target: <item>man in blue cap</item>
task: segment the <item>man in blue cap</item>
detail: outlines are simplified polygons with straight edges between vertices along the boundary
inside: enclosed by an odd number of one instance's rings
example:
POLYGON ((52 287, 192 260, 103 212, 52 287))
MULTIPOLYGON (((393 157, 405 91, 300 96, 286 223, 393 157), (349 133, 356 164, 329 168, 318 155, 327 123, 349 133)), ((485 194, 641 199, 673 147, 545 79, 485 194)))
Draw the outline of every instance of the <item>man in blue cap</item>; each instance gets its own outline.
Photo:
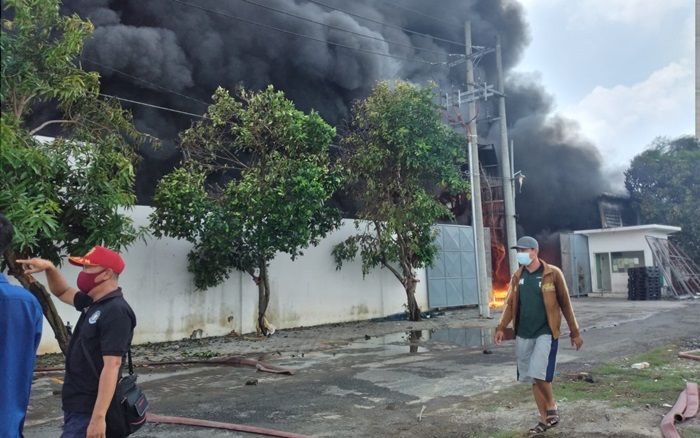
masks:
POLYGON ((581 348, 583 342, 570 300, 569 293, 564 277, 560 269, 543 261, 538 257, 539 247, 537 240, 529 236, 524 236, 519 239, 515 247, 520 268, 512 275, 504 310, 497 328, 495 336, 496 345, 501 343, 507 326, 512 320, 516 338, 517 376, 518 381, 532 384, 533 395, 540 414, 540 422, 528 432, 532 434, 539 434, 560 423, 552 388, 552 382, 555 370, 562 313, 570 330, 571 343, 577 350, 581 348))
MULTIPOLYGON (((42 309, 37 299, 26 289, 10 284, 4 275, 0 272, 0 358, 0 428, 0 436, 11 438, 21 437, 31 390, 32 380, 37 348, 41 339, 43 320, 42 309)), ((13 235, 13 228, 10 222, 0 213, 0 258, 4 257, 4 253, 9 249, 13 235)))

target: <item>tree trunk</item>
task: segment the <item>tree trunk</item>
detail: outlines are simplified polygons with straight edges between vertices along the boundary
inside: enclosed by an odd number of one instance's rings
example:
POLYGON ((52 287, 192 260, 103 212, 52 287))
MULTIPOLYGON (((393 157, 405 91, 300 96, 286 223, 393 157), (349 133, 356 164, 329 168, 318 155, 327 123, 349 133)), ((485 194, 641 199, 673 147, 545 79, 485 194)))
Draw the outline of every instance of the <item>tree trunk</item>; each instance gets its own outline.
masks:
POLYGON ((50 294, 42 284, 35 280, 33 276, 24 274, 20 266, 17 265, 14 253, 9 249, 5 254, 5 259, 8 264, 10 274, 18 280, 23 287, 31 292, 38 300, 42 308, 43 313, 50 325, 54 333, 57 342, 64 355, 67 354, 68 345, 70 340, 70 337, 64 324, 55 307, 50 294))
POLYGON ((263 335, 268 335, 269 329, 265 315, 269 303, 270 293, 270 288, 268 274, 268 267, 266 262, 261 262, 259 268, 260 271, 257 283, 259 296, 258 315, 258 328, 263 335))
POLYGON ((420 315, 421 311, 417 304, 415 296, 416 285, 418 281, 413 275, 405 277, 404 286, 407 295, 408 313, 409 320, 414 321, 420 321, 421 317, 420 315))
POLYGON ((409 352, 412 353, 417 353, 419 347, 418 343, 422 337, 422 331, 420 330, 411 330, 409 336, 409 352))

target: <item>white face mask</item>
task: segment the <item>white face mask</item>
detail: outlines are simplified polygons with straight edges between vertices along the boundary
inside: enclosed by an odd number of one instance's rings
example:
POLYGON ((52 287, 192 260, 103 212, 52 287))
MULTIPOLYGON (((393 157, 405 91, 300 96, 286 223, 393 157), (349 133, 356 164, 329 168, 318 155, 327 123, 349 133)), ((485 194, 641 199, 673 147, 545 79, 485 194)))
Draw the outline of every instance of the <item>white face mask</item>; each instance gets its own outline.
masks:
POLYGON ((529 253, 523 252, 519 252, 515 255, 517 260, 520 265, 528 266, 532 261, 530 257, 529 253))

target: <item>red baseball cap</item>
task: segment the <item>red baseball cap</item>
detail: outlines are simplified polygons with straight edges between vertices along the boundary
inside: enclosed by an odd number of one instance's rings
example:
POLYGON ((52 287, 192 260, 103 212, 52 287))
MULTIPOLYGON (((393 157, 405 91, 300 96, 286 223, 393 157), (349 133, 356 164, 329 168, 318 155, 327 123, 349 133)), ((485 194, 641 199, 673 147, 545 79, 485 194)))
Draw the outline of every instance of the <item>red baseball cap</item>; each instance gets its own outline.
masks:
POLYGON ((111 270, 118 274, 119 274, 125 269, 125 263, 120 255, 116 252, 102 246, 94 246, 88 253, 81 257, 79 256, 72 256, 68 259, 71 264, 78 266, 90 265, 103 267, 111 270))

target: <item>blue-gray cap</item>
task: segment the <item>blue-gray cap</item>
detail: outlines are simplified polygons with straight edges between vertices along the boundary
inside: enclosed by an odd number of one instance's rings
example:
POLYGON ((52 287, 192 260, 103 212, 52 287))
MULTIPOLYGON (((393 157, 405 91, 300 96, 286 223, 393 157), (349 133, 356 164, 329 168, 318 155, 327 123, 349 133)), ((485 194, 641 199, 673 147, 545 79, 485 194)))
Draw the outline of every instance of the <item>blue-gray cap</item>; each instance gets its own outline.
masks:
POLYGON ((511 248, 514 249, 537 249, 538 251, 539 246, 537 240, 532 237, 528 236, 524 236, 519 238, 516 245, 511 248))

